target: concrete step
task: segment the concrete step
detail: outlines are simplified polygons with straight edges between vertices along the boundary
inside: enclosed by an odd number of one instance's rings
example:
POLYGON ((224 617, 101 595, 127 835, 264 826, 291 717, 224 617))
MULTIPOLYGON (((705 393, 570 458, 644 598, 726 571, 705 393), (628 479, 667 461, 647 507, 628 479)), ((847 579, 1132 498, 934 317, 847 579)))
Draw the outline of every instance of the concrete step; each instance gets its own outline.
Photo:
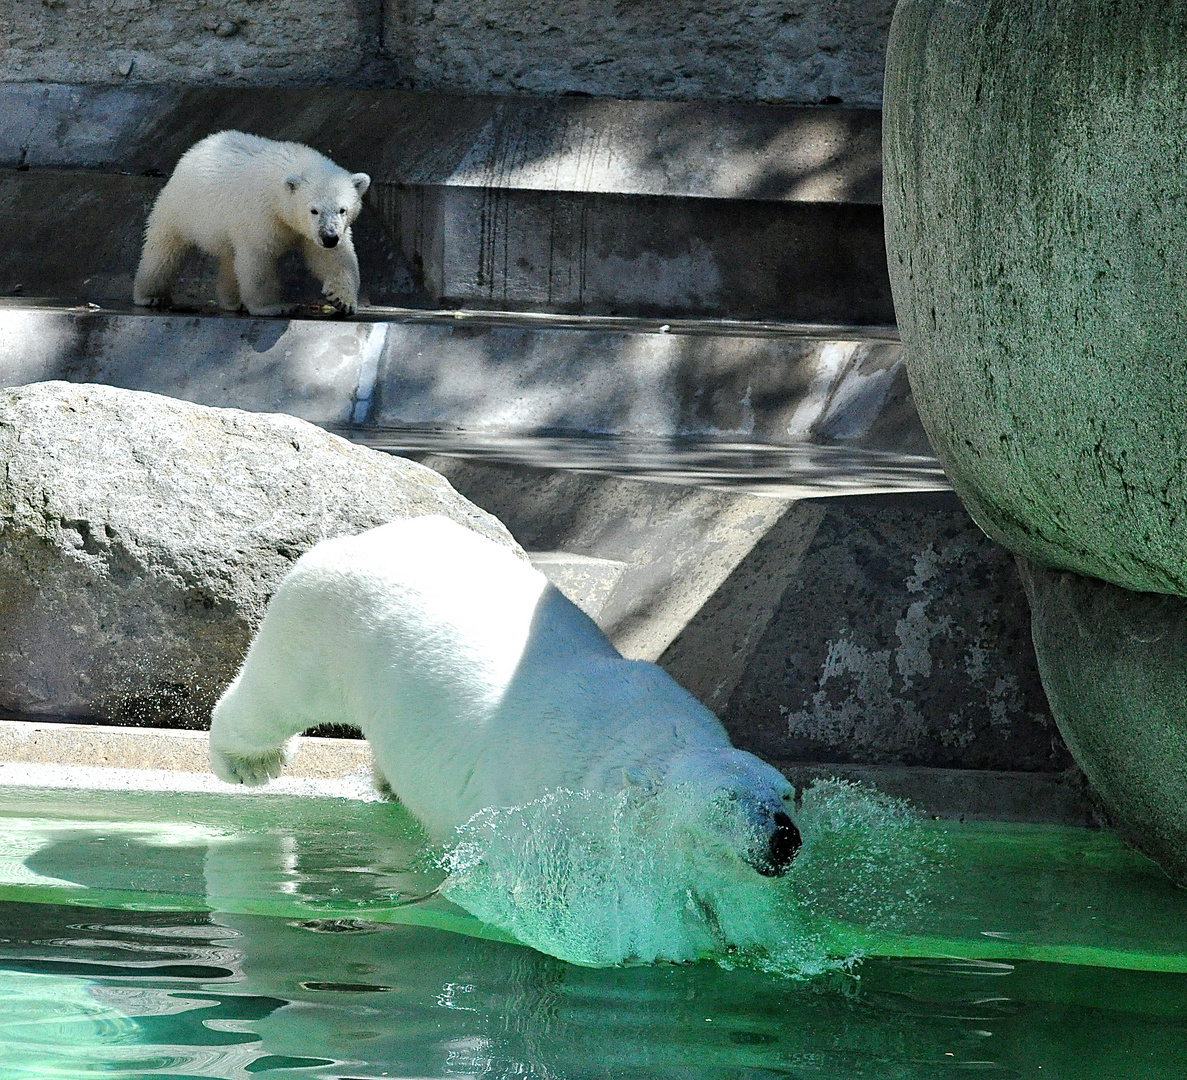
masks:
MULTIPOLYGON (((0 206, 24 222, 47 218, 13 240, 0 268, 0 295, 21 283, 26 292, 105 301, 126 295, 147 208, 181 153, 204 134, 230 127, 308 143, 374 178, 367 213, 356 226, 365 290, 373 301, 635 315, 707 315, 868 324, 893 323, 880 210, 880 115, 878 110, 657 102, 421 95, 393 91, 122 88, 0 83, 0 167, 0 206), (62 220, 70 220, 76 244, 52 242, 62 220)), ((195 268, 185 285, 205 300, 211 282, 195 268)))
POLYGON ((482 453, 522 436, 632 436, 643 443, 601 441, 587 451, 598 458, 637 458, 654 440, 703 439, 706 454, 719 444, 751 446, 756 459, 778 446, 799 453, 804 462, 863 450, 850 464, 883 469, 887 491, 927 478, 927 486, 944 485, 914 409, 896 334, 887 328, 821 327, 694 320, 685 322, 450 313, 371 308, 360 319, 257 319, 200 312, 156 314, 128 307, 67 306, 0 299, 0 365, 8 385, 62 377, 164 393, 207 404, 290 413, 320 424, 367 431, 395 446, 417 438, 421 449, 441 447, 441 433, 482 453), (895 480, 902 468, 912 476, 895 480))

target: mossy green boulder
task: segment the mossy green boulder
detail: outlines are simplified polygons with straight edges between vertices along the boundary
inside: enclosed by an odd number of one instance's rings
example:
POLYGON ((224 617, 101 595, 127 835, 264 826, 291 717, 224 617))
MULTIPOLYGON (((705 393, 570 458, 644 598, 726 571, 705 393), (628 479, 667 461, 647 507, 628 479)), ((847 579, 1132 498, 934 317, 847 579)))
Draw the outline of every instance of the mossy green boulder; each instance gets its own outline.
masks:
POLYGON ((1187 3, 1153 0, 902 0, 894 15, 887 66, 884 129, 886 227, 892 285, 915 397, 932 442, 971 514, 992 537, 1041 563, 1109 580, 1131 590, 1187 594, 1187 3))
POLYGON ((916 404, 935 447, 966 506, 988 534, 1022 556, 1041 674, 1057 722, 1074 754, 1126 835, 1182 884, 1187 884, 1187 446, 1187 0, 902 0, 894 15, 887 66, 884 123, 886 233, 892 285, 916 404))
POLYGON ((1019 564, 1033 613, 1033 639, 1043 681, 1053 711, 1073 753, 1128 842, 1155 860, 1176 882, 1187 884, 1187 619, 1187 600, 1173 595, 1131 592, 1097 579, 1046 569, 1024 559, 1019 564))

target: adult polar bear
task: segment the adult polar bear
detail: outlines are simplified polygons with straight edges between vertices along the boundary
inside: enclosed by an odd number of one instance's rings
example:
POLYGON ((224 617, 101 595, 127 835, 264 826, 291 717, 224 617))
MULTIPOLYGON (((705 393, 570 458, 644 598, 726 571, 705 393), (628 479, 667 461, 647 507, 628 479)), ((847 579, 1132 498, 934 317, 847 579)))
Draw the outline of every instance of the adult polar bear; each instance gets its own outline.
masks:
POLYGON ((653 663, 624 660, 595 624, 529 564, 504 547, 440 516, 423 516, 382 526, 354 537, 324 541, 300 558, 278 588, 239 674, 214 708, 209 747, 215 774, 228 782, 258 785, 280 774, 292 736, 318 723, 356 723, 369 741, 379 772, 434 840, 445 841, 481 808, 525 804, 558 787, 615 793, 629 783, 690 785, 700 819, 689 824, 704 841, 725 845, 762 875, 784 873, 801 843, 788 812, 793 789, 780 773, 754 756, 733 747, 718 719, 653 663))
POLYGON ((290 250, 301 250, 311 272, 322 282, 323 293, 340 311, 351 315, 357 308, 360 278, 350 227, 358 215, 371 178, 365 173, 351 174, 311 148, 297 143, 276 141, 236 131, 223 131, 199 141, 182 156, 149 215, 142 254, 134 284, 134 302, 141 306, 168 305, 171 288, 185 256, 194 247, 220 260, 215 293, 221 309, 235 312, 244 306, 254 316, 287 314, 293 306, 282 303, 276 260, 290 250))

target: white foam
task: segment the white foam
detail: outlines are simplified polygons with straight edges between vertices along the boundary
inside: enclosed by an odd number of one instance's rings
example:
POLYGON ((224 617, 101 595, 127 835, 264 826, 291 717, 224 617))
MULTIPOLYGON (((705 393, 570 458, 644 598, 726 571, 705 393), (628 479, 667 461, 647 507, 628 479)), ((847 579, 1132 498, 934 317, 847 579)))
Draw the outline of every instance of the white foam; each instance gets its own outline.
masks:
POLYGON ((538 949, 571 962, 591 966, 703 959, 804 976, 851 964, 857 957, 836 935, 833 919, 887 929, 916 904, 916 892, 934 856, 908 805, 861 786, 834 780, 818 782, 806 793, 797 820, 805 842, 789 873, 778 879, 763 878, 727 852, 712 850, 683 823, 695 819, 692 793, 675 787, 652 797, 558 791, 523 807, 482 811, 461 830, 460 844, 444 859, 449 875, 442 892, 476 916, 538 949))

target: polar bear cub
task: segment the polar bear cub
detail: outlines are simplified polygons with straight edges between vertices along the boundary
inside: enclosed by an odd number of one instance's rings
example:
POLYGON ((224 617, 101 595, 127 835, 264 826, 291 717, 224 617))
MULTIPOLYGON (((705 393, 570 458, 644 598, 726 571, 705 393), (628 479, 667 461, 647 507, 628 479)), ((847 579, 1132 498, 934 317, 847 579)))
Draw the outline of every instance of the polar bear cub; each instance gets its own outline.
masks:
POLYGON ((365 173, 349 173, 313 149, 298 143, 276 141, 236 131, 223 131, 199 141, 184 154, 149 214, 142 253, 134 284, 134 303, 143 306, 168 305, 170 290, 186 254, 194 247, 218 259, 217 298, 220 308, 234 312, 245 306, 250 314, 260 316, 287 314, 294 307, 283 304, 276 260, 289 251, 300 250, 310 271, 321 281, 324 295, 343 313, 353 314, 358 304, 359 270, 350 227, 359 213, 371 178, 365 173))
POLYGON ((377 770, 434 841, 446 841, 480 809, 527 804, 552 789, 583 789, 612 794, 636 784, 645 795, 664 783, 690 785, 701 820, 688 823, 704 841, 726 847, 764 876, 785 872, 801 843, 789 812, 794 789, 780 773, 753 755, 733 747, 718 719, 655 664, 624 659, 591 619, 513 551, 438 515, 391 523, 353 537, 323 541, 300 558, 280 584, 239 674, 213 709, 209 748, 214 772, 228 782, 259 785, 280 774, 293 735, 326 722, 358 724, 370 743, 377 770))

